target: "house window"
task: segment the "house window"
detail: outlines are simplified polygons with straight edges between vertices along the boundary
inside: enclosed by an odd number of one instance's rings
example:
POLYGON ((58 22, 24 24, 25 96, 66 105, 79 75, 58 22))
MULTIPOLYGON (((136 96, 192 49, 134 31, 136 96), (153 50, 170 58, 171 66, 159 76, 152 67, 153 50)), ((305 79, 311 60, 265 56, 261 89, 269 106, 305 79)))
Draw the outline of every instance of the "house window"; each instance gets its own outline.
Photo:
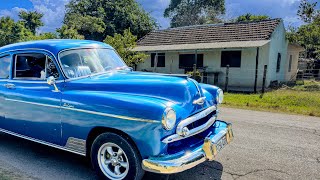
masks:
POLYGON ((10 64, 11 56, 3 56, 5 57, 1 57, 0 60, 0 79, 7 79, 9 78, 10 64))
MULTIPOLYGON (((157 67, 165 67, 165 53, 158 53, 158 58, 157 67)), ((151 56, 151 67, 154 67, 154 64, 156 60, 155 61, 156 53, 152 53, 151 56)))
POLYGON ((222 51, 221 54, 221 67, 227 67, 228 64, 229 66, 230 67, 241 67, 241 51, 222 51))
MULTIPOLYGON (((195 60, 195 54, 180 54, 179 57, 179 68, 182 69, 191 69, 189 68, 193 69, 194 64, 196 63, 195 60)), ((203 66, 203 56, 204 58, 203 54, 197 54, 197 68, 202 68, 203 66)))
POLYGON ((278 53, 277 62, 277 66, 276 71, 277 73, 280 72, 281 59, 281 55, 282 54, 278 53))
POLYGON ((59 75, 59 74, 57 69, 52 59, 49 57, 43 54, 37 53, 32 53, 28 54, 19 54, 15 56, 15 61, 14 78, 32 79, 39 80, 45 80, 47 77, 52 76, 58 79, 59 75))
POLYGON ((293 57, 294 56, 290 55, 289 63, 288 72, 291 72, 292 66, 292 61, 293 57))

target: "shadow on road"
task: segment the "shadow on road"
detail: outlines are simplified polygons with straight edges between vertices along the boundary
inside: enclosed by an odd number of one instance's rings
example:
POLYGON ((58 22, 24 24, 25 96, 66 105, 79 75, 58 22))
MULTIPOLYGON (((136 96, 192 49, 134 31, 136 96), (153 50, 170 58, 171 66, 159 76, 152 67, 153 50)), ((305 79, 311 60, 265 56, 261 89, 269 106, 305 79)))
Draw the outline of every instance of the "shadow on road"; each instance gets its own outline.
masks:
MULTIPOLYGON (((0 133, 0 166, 11 166, 30 176, 35 179, 44 179, 48 180, 53 179, 66 179, 70 180, 75 179, 98 179, 91 167, 88 159, 84 157, 60 150, 36 143, 12 136, 0 133)), ((143 179, 146 180, 152 179, 153 180, 181 180, 190 179, 194 180, 207 179, 221 179, 223 168, 220 162, 206 162, 196 167, 181 173, 170 175, 162 175, 150 173, 146 173, 143 179)))

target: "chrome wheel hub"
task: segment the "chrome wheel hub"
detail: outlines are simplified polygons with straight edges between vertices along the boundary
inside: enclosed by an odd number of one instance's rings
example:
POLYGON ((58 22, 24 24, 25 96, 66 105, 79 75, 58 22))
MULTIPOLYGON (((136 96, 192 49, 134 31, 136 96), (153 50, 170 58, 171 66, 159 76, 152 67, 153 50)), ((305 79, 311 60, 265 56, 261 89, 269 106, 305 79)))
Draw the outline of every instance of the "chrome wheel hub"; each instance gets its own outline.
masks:
POLYGON ((98 157, 98 160, 99 166, 102 172, 110 179, 117 180, 121 180, 125 178, 128 173, 129 169, 129 164, 128 159, 126 155, 122 149, 117 145, 113 143, 104 143, 99 149, 97 159, 98 157))

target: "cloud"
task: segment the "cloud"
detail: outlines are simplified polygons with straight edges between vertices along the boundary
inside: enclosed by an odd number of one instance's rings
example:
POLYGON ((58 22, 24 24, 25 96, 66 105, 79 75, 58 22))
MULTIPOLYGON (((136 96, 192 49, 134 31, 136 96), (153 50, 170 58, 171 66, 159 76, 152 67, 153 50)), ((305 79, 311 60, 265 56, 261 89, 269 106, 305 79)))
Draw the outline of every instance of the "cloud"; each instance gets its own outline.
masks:
POLYGON ((165 8, 169 6, 170 0, 153 0, 151 4, 150 1, 151 0, 137 0, 137 2, 141 4, 144 9, 152 15, 156 21, 161 27, 162 29, 164 28, 168 28, 170 25, 170 21, 168 18, 164 18, 163 16, 165 8))
POLYGON ((23 8, 15 7, 9 10, 5 9, 0 11, 0 17, 8 16, 14 19, 14 20, 18 20, 19 18, 18 16, 20 11, 27 11, 27 9, 23 8))
POLYGON ((63 20, 65 12, 65 5, 70 1, 68 0, 30 0, 31 4, 32 3, 33 7, 32 9, 28 9, 17 7, 7 10, 8 9, 2 10, 0 12, 0 17, 5 16, 9 16, 15 20, 19 19, 18 15, 21 10, 28 11, 33 11, 35 10, 44 14, 42 21, 44 22, 44 26, 39 29, 39 32, 54 32, 57 28, 61 27, 63 20))
POLYGON ((268 15, 272 17, 273 18, 281 18, 283 19, 286 26, 291 25, 299 26, 303 22, 298 19, 297 12, 300 0, 258 0, 260 1, 252 0, 245 0, 247 1, 239 0, 226 0, 226 8, 227 10, 226 15, 226 19, 231 19, 243 14, 248 13, 260 15, 268 15))
POLYGON ((29 0, 32 2, 34 9, 35 10, 44 14, 43 18, 42 19, 45 25, 38 30, 41 32, 52 32, 56 30, 57 28, 61 27, 61 25, 63 21, 65 13, 65 5, 70 1, 68 0, 29 0))

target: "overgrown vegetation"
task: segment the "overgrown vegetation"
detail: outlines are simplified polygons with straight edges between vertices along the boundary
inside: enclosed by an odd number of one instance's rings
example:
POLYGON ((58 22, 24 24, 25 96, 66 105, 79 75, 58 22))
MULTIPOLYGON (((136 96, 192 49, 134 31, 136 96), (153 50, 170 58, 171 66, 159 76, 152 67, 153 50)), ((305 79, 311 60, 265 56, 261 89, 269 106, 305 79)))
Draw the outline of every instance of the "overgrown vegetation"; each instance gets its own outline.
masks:
POLYGON ((141 62, 149 56, 143 53, 132 51, 133 48, 136 47, 137 36, 135 36, 131 33, 130 29, 128 29, 124 31, 123 35, 117 33, 113 36, 107 36, 107 38, 103 41, 106 43, 110 45, 116 49, 116 50, 126 63, 127 65, 136 69, 136 65, 141 62))
POLYGON ((312 3, 307 0, 301 0, 301 1, 298 12, 297 13, 300 17, 306 24, 301 26, 297 28, 293 27, 289 27, 287 35, 288 40, 292 43, 301 45, 302 46, 306 49, 304 57, 309 58, 315 58, 320 59, 320 11, 317 7, 317 2, 313 3, 312 3))
POLYGON ((320 117, 320 82, 310 81, 303 84, 292 87, 285 87, 280 89, 265 93, 261 98, 260 94, 244 94, 226 93, 225 96, 224 106, 255 110, 290 113, 304 115, 315 116, 320 117))
POLYGON ((266 15, 255 15, 248 13, 243 15, 242 15, 235 19, 234 21, 237 22, 249 22, 258 21, 271 19, 272 18, 266 15))

